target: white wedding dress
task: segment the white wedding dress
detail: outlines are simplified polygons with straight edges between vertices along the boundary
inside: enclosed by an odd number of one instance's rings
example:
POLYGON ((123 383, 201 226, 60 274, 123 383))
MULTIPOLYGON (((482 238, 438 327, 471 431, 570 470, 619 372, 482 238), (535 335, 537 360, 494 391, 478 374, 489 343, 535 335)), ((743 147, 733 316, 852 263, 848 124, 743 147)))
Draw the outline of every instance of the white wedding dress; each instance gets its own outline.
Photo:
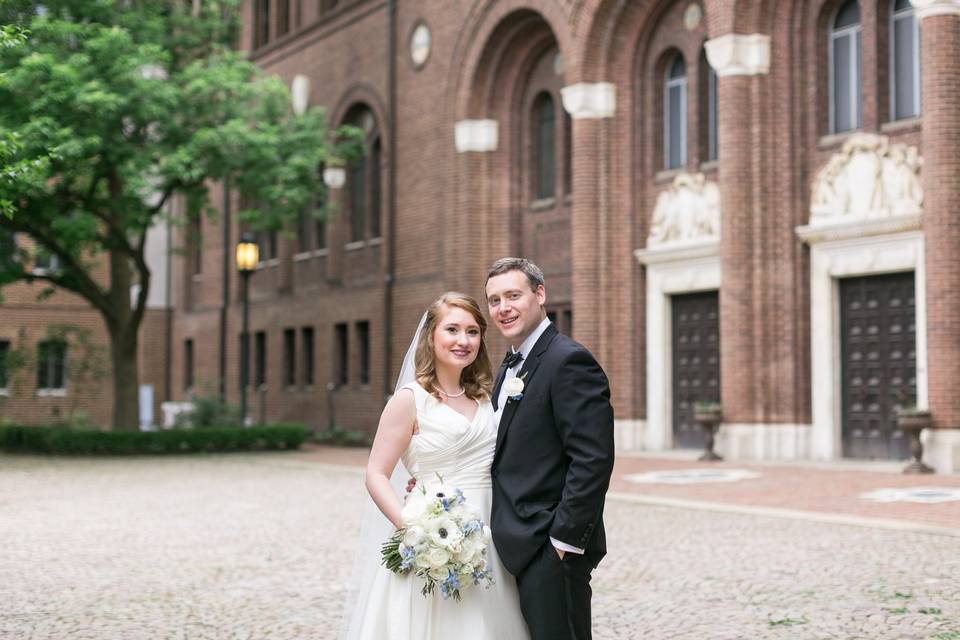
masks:
MULTIPOLYGON (((529 640, 529 635, 520 611, 515 578, 502 566, 492 542, 488 548, 488 558, 496 583, 489 588, 470 586, 461 590, 462 601, 443 600, 438 591, 429 596, 421 595, 423 580, 410 574, 399 576, 380 566, 376 571, 345 636, 351 640, 449 640, 453 638, 468 640, 529 640)), ((416 400, 418 432, 401 458, 408 471, 421 483, 434 480, 439 472, 447 486, 461 488, 468 502, 480 509, 489 525, 492 495, 490 470, 496 444, 496 429, 491 402, 480 403, 473 421, 434 398, 415 382, 401 387, 412 391, 416 400)))

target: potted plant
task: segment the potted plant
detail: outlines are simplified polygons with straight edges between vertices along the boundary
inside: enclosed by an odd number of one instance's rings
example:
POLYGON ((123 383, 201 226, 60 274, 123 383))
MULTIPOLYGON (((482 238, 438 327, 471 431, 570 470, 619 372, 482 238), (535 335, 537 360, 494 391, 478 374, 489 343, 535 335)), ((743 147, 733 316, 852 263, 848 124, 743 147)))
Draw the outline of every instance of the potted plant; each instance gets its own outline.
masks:
POLYGON ((908 474, 925 474, 934 473, 934 469, 923 463, 923 445, 920 437, 923 430, 932 427, 932 418, 929 410, 919 409, 914 405, 907 405, 896 408, 897 427, 910 436, 912 461, 904 468, 903 473, 908 474))
POLYGON ((724 459, 714 451, 715 438, 716 432, 722 420, 722 408, 719 403, 711 401, 699 401, 694 404, 694 420, 700 425, 704 432, 705 442, 705 450, 698 460, 703 461, 720 461, 724 459))

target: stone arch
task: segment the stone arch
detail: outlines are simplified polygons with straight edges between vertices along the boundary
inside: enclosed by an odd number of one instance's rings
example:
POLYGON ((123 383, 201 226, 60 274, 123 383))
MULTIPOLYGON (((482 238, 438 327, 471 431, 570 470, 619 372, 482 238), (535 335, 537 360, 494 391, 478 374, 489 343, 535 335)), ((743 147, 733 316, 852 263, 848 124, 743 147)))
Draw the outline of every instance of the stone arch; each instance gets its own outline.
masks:
POLYGON ((373 114, 378 128, 386 143, 387 139, 386 132, 388 123, 386 115, 387 111, 384 101, 373 87, 364 83, 358 83, 349 87, 342 95, 328 114, 328 122, 333 126, 342 125, 350 111, 360 104, 366 105, 373 114))

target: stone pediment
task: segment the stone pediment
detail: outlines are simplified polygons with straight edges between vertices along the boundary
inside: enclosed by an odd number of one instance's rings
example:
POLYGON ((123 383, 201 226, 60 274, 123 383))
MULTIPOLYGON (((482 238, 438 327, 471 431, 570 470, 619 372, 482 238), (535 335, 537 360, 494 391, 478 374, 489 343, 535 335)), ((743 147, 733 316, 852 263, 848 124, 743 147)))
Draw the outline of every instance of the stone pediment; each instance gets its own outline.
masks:
POLYGON ((702 173, 691 174, 681 173, 675 177, 670 187, 659 194, 653 213, 651 227, 647 242, 648 247, 682 246, 707 241, 718 241, 720 236, 720 192, 716 183, 707 181, 702 173))
POLYGON ((922 213, 923 191, 920 176, 922 160, 915 147, 899 144, 891 144, 886 136, 862 133, 852 135, 845 143, 840 152, 834 154, 815 176, 812 189, 810 226, 815 227, 918 214, 922 213))

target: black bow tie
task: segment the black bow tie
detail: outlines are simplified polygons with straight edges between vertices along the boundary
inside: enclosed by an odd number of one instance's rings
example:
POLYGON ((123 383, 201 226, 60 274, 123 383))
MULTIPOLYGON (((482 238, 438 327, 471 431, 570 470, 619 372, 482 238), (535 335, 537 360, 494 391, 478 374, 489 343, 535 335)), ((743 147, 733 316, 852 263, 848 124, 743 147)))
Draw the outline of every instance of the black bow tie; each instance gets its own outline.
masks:
POLYGON ((514 352, 511 348, 507 353, 503 360, 503 364, 505 368, 509 369, 514 367, 524 359, 522 353, 518 352, 514 352))

